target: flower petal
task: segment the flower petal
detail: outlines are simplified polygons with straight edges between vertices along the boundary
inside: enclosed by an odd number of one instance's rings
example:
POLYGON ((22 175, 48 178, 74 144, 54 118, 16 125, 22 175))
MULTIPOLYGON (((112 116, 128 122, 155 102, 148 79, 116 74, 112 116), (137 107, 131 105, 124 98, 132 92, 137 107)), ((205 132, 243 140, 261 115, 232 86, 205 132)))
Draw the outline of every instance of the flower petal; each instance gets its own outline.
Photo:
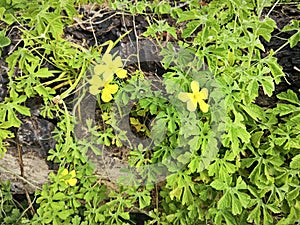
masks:
POLYGON ((94 68, 94 74, 96 75, 100 75, 106 70, 107 66, 100 64, 102 65, 96 65, 94 68))
POLYGON ((190 99, 187 103, 187 109, 192 112, 196 110, 197 106, 197 100, 195 103, 195 101, 191 99, 191 101, 190 99))
POLYGON ((105 64, 110 65, 112 64, 112 55, 110 54, 104 54, 102 58, 102 60, 105 64))
POLYGON ((202 91, 199 92, 199 98, 203 99, 207 99, 208 97, 208 89, 204 88, 200 90, 202 91))
POLYGON ((127 76, 127 71, 123 69, 119 69, 115 72, 118 77, 122 79, 122 78, 126 78, 127 76))
POLYGON ((95 75, 88 81, 91 85, 93 85, 97 87, 102 87, 104 86, 104 82, 103 81, 99 76, 95 75))
POLYGON ((120 56, 117 56, 114 60, 114 67, 116 68, 123 67, 122 61, 120 56))
POLYGON ((198 101, 201 111, 205 113, 208 112, 209 106, 204 100, 198 100, 198 101))
POLYGON ((66 180, 69 184, 71 186, 75 186, 77 182, 77 179, 76 178, 73 178, 66 180))
POLYGON ((113 80, 113 76, 114 74, 113 70, 112 70, 107 67, 103 74, 103 81, 106 82, 111 82, 113 80))
POLYGON ((61 176, 66 176, 68 174, 68 170, 66 169, 65 169, 61 172, 61 176))
POLYGON ((108 89, 104 88, 102 91, 101 98, 103 101, 104 102, 110 102, 113 98, 111 94, 108 89))
POLYGON ((72 178, 74 178, 76 175, 75 169, 74 171, 73 169, 70 173, 72 178))
POLYGON ((89 90, 90 94, 95 95, 99 94, 100 92, 99 87, 95 85, 93 85, 89 87, 89 90))
POLYGON ((191 84, 191 88, 193 93, 199 92, 199 83, 196 81, 192 81, 191 84))
POLYGON ((109 93, 114 94, 118 91, 118 85, 116 84, 108 84, 106 85, 105 86, 105 90, 106 88, 108 92, 109 90, 109 93))
POLYGON ((189 93, 185 92, 180 92, 178 95, 178 99, 184 102, 188 102, 186 101, 190 100, 189 93))

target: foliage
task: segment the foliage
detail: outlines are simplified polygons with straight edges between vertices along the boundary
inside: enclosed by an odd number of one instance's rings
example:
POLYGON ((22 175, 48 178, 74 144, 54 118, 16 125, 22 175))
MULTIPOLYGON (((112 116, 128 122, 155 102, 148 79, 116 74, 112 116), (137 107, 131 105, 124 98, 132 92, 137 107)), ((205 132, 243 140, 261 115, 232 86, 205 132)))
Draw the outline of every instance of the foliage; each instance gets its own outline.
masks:
MULTIPOLYGON (((31 215, 13 202, 8 183, 0 183, 0 223, 43 224, 133 224, 132 210, 146 215, 150 218, 144 224, 295 224, 300 221, 299 151, 300 147, 300 107, 299 92, 288 90, 277 95, 279 101, 275 107, 264 108, 255 103, 260 90, 267 96, 272 96, 276 86, 285 75, 272 50, 264 57, 262 39, 269 42, 277 23, 267 16, 261 17, 264 7, 273 5, 271 1, 239 1, 231 0, 202 2, 198 1, 108 1, 109 7, 134 15, 143 14, 150 24, 143 35, 157 42, 157 46, 161 46, 162 64, 165 70, 160 83, 165 88, 153 89, 153 82, 140 70, 129 74, 120 57, 111 53, 112 48, 120 41, 106 43, 88 49, 64 39, 63 34, 65 26, 73 23, 73 16, 79 16, 75 7, 88 1, 60 0, 26 2, 18 0, 0 2, 0 17, 6 28, 0 32, 0 49, 11 44, 5 31, 17 24, 22 36, 23 46, 15 49, 6 59, 9 69, 9 95, 0 105, 0 153, 6 153, 6 139, 13 137, 12 129, 21 126, 20 115, 30 116, 30 110, 25 104, 28 99, 39 96, 43 99, 42 117, 56 119, 57 124, 52 136, 56 141, 55 148, 50 150, 48 160, 58 164, 58 171, 49 175, 50 183, 43 186, 42 190, 36 191, 35 214, 31 215), (102 154, 99 145, 130 148, 127 176, 121 177, 117 186, 113 188, 106 184, 105 179, 95 174, 95 169, 86 154, 90 149, 97 155, 102 154), (84 111, 80 108, 80 104, 88 93, 93 95, 102 114, 100 124, 87 119, 79 136, 77 131, 80 121, 77 115, 84 111), (79 100, 72 113, 69 108, 67 99, 72 96, 79 100), (130 136, 130 129, 123 128, 127 121, 142 138, 130 136), (164 43, 165 33, 174 43, 164 43), (104 45, 108 45, 106 52, 102 54, 104 45), (165 174, 164 180, 157 180, 165 174), (166 20, 166 15, 173 19, 166 20)), ((296 31, 286 42, 293 48, 299 41, 299 22, 295 20, 282 31, 296 31)))

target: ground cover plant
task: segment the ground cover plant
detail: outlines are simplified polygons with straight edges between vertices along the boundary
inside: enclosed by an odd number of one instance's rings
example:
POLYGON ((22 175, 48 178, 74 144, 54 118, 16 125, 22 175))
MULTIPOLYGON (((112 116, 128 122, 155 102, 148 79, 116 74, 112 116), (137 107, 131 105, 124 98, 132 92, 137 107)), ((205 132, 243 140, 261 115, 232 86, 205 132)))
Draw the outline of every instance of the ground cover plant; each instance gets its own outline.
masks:
POLYGON ((5 0, 0 2, 1 31, 0 36, 1 57, 6 61, 7 74, 1 74, 0 109, 0 155, 4 158, 25 117, 33 116, 33 111, 28 101, 35 99, 40 99, 38 117, 52 121, 55 127, 50 135, 54 142, 47 150, 47 159, 55 168, 49 175, 49 183, 44 184, 42 189, 18 201, 11 193, 10 181, 0 181, 0 224, 175 224, 297 224, 300 220, 299 172, 300 158, 300 110, 299 89, 291 88, 277 93, 275 87, 288 78, 277 61, 276 55, 284 46, 296 47, 300 39, 299 21, 294 19, 281 32, 292 31, 291 35, 280 48, 267 51, 263 43, 269 42, 277 25, 269 15, 279 1, 226 0, 222 1, 109 1, 61 0, 39 1, 5 0), (112 15, 129 16, 143 18, 146 25, 139 34, 134 21, 131 29, 118 33, 117 38, 104 40, 97 36, 92 20, 84 21, 83 9, 95 13, 99 24, 112 15), (65 34, 75 24, 91 31, 91 39, 76 41, 65 34), (112 160, 112 165, 105 165, 111 176, 116 175, 117 180, 95 172, 97 166, 107 163, 113 156, 106 156, 114 151, 124 154, 119 161, 112 160), (277 97, 276 104, 264 106, 258 103, 258 98, 277 97), (88 151, 98 156, 98 161, 91 160, 88 151), (152 66, 144 61, 153 61, 160 66, 152 66), (147 64, 155 71, 145 70, 147 64), (122 53, 128 48, 132 51, 126 54, 122 53), (13 32, 19 37, 14 40, 13 32), (87 46, 88 40, 94 44, 87 46))

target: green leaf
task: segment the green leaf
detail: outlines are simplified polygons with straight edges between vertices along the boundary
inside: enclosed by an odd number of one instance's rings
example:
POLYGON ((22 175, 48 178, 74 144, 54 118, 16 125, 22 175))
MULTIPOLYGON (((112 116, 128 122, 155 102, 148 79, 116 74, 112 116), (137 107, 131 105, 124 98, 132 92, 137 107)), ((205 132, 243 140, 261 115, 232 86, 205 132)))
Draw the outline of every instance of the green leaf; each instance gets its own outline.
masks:
POLYGON ((300 102, 298 98, 296 93, 293 91, 289 89, 289 90, 286 91, 288 92, 283 92, 277 95, 277 97, 281 100, 285 100, 289 102, 293 103, 300 106, 300 102))
POLYGON ((10 45, 11 41, 10 39, 5 36, 5 31, 3 30, 1 31, 0 32, 0 48, 2 48, 6 46, 10 45))
POLYGON ((179 18, 177 22, 179 23, 182 22, 189 20, 195 20, 200 18, 201 16, 199 10, 195 9, 193 9, 191 10, 182 12, 179 16, 179 18))
POLYGON ((3 5, 0 5, 0 19, 1 21, 3 18, 3 16, 6 10, 4 7, 1 7, 3 5))
POLYGON ((260 205, 257 205, 250 213, 247 219, 247 221, 251 223, 254 222, 254 224, 260 224, 261 211, 260 210, 260 205))
POLYGON ((290 168, 295 169, 300 169, 300 154, 296 155, 295 157, 293 157, 291 162, 290 163, 290 168))
POLYGON ((53 91, 53 89, 49 87, 45 87, 41 85, 37 85, 39 86, 35 86, 34 89, 38 94, 44 98, 49 99, 50 99, 52 98, 51 94, 54 95, 56 93, 54 89, 53 91))
POLYGON ((247 189, 247 185, 244 180, 243 180, 241 176, 239 176, 236 182, 236 188, 240 190, 247 189))
POLYGON ((170 197, 173 201, 174 197, 178 199, 180 199, 180 198, 182 194, 182 188, 176 187, 178 188, 173 189, 170 193, 170 197))
MULTIPOLYGON (((275 79, 278 77, 281 77, 285 75, 283 71, 281 66, 277 63, 277 59, 275 57, 271 56, 262 61, 265 61, 269 67, 271 71, 271 72, 275 79)), ((267 89, 266 91, 268 91, 267 89)))
POLYGON ((269 42, 272 36, 271 34, 276 26, 277 28, 275 21, 272 19, 268 17, 264 17, 266 18, 262 21, 260 21, 258 31, 257 29, 257 34, 262 36, 265 40, 269 42))
POLYGON ((129 212, 123 212, 118 215, 120 216, 124 219, 127 220, 131 219, 130 218, 129 212))
POLYGON ((218 209, 225 209, 230 208, 231 204, 232 204, 231 200, 231 196, 226 190, 224 194, 222 197, 221 197, 217 204, 218 209))
POLYGON ((287 193, 287 195, 286 199, 290 202, 292 203, 299 195, 300 188, 298 187, 295 188, 287 193))
POLYGON ((42 68, 40 69, 36 72, 32 74, 33 76, 41 78, 46 78, 53 77, 54 75, 53 73, 48 70, 48 68, 42 68))
POLYGON ((101 213, 96 213, 95 220, 97 222, 104 222, 105 220, 105 216, 101 213))
POLYGON ((264 76, 263 79, 260 80, 260 82, 262 85, 264 93, 270 97, 271 97, 273 92, 275 89, 274 83, 272 77, 268 76, 264 76))
POLYGON ((238 198, 244 208, 248 208, 249 204, 250 206, 251 200, 251 199, 249 195, 245 193, 239 192, 237 192, 238 198))
POLYGON ((279 113, 280 116, 284 116, 299 111, 299 107, 295 106, 291 104, 278 104, 276 108, 274 110, 275 113, 279 113))
POLYGON ((232 194, 231 196, 232 206, 232 213, 233 215, 237 215, 241 213, 242 211, 242 205, 238 198, 236 197, 232 194))
POLYGON ((264 114, 264 112, 262 108, 254 104, 250 103, 249 105, 240 105, 247 113, 250 116, 256 121, 262 120, 262 118, 264 114))
POLYGON ((244 143, 248 143, 250 142, 250 138, 251 136, 247 130, 245 125, 246 124, 242 123, 244 119, 242 115, 240 113, 236 112, 235 113, 235 120, 233 121, 230 120, 227 124, 227 128, 228 132, 227 136, 225 140, 229 141, 229 143, 226 143, 226 147, 230 145, 230 146, 232 149, 234 154, 236 155, 238 154, 240 150, 239 145, 242 141, 244 143), (231 145, 229 144, 231 141, 231 145))
POLYGON ((60 219, 65 220, 72 214, 71 210, 64 210, 60 212, 59 211, 57 215, 58 215, 60 219))
POLYGON ((60 192, 59 192, 55 194, 54 194, 52 198, 54 200, 62 200, 66 197, 64 193, 60 192))
POLYGON ((190 22, 186 25, 188 27, 184 29, 182 35, 183 38, 186 38, 191 36, 201 25, 200 21, 196 20, 198 21, 194 21, 190 22))
POLYGON ((155 13, 162 14, 170 14, 171 10, 171 7, 169 3, 165 2, 161 1, 163 2, 161 2, 157 5, 154 8, 155 13))
POLYGON ((253 133, 251 137, 251 141, 253 145, 255 148, 259 148, 260 144, 260 142, 261 138, 264 133, 263 131, 260 131, 253 133))
POLYGON ((274 224, 273 222, 273 218, 268 211, 267 208, 263 208, 263 224, 265 225, 274 224))
POLYGON ((254 99, 258 96, 258 92, 259 86, 257 80, 253 79, 249 82, 247 89, 248 89, 248 93, 250 97, 250 99, 254 99))
POLYGON ((220 179, 216 179, 209 185, 212 187, 217 190, 226 190, 227 186, 228 187, 224 181, 220 179))
MULTIPOLYGON (((224 210, 223 213, 222 213, 226 223, 226 225, 238 225, 236 222, 236 221, 234 217, 229 211, 230 210, 224 210)), ((224 224, 223 222, 222 225, 224 224)))
POLYGON ((283 32, 290 31, 297 31, 296 33, 291 36, 288 40, 289 43, 291 48, 292 48, 297 45, 297 44, 300 40, 300 34, 299 21, 297 20, 293 20, 289 23, 291 23, 291 25, 286 25, 282 30, 283 32))
POLYGON ((138 198, 139 200, 139 205, 140 209, 142 209, 150 205, 151 201, 151 197, 147 195, 142 195, 138 198))
POLYGON ((290 48, 292 48, 296 46, 300 40, 300 30, 299 30, 289 38, 288 41, 290 44, 290 48))
POLYGON ((183 195, 182 198, 182 204, 185 205, 189 205, 193 203, 194 202, 194 198, 189 186, 187 184, 184 189, 183 195))
POLYGON ((177 161, 183 163, 184 164, 188 164, 186 163, 190 162, 191 157, 191 153, 189 152, 185 152, 185 153, 180 155, 177 157, 177 161))
POLYGON ((289 31, 293 31, 299 29, 299 21, 297 20, 293 20, 289 22, 291 23, 287 25, 281 30, 284 32, 289 31))

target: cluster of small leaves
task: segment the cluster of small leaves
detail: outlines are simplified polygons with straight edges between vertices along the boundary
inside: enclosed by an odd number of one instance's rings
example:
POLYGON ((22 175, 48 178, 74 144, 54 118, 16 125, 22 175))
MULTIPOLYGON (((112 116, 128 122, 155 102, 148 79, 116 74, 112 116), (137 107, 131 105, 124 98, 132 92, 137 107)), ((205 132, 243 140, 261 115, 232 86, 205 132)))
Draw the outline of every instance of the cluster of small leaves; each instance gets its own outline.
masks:
MULTIPOLYGON (((162 62, 168 72, 162 76, 167 96, 173 96, 174 102, 165 100, 159 91, 153 91, 149 82, 139 76, 132 76, 130 80, 113 85, 99 102, 105 129, 94 128, 87 120, 88 131, 92 137, 80 139, 75 134, 76 120, 70 114, 64 101, 85 78, 87 67, 98 57, 99 49, 89 51, 62 38, 63 29, 77 12, 73 0, 63 1, 59 0, 28 2, 13 0, 0 4, 0 18, 10 26, 16 21, 23 25, 21 29, 24 46, 15 50, 7 59, 9 67, 9 96, 0 105, 0 152, 5 150, 2 141, 13 134, 7 129, 21 125, 16 113, 31 115, 24 103, 28 98, 39 96, 45 100, 41 116, 58 119, 58 125, 53 133, 56 141, 55 149, 50 150, 48 159, 60 165, 58 171, 49 175, 51 183, 44 185, 42 191, 36 191, 38 210, 29 224, 132 224, 129 211, 133 209, 146 212, 151 219, 148 224, 242 224, 294 224, 300 221, 299 149, 300 139, 299 94, 289 90, 277 96, 280 101, 275 108, 266 109, 254 104, 260 87, 266 96, 272 96, 276 85, 284 75, 272 52, 264 58, 260 55, 264 50, 261 39, 270 40, 272 31, 277 25, 268 16, 262 17, 262 10, 271 1, 243 1, 231 0, 202 2, 190 0, 183 4, 164 1, 137 1, 108 2, 111 6, 117 8, 123 5, 132 14, 170 14, 182 29, 180 34, 182 38, 176 51, 168 44, 162 52, 164 58, 162 62), (143 178, 153 183, 162 170, 158 167, 152 170, 144 170, 142 166, 160 163, 170 174, 163 185, 158 190, 154 185, 127 187, 120 186, 118 190, 109 190, 94 173, 94 169, 87 159, 86 153, 90 148, 96 152, 99 144, 119 146, 126 142, 132 147, 129 164, 135 167, 143 178), (143 146, 130 140, 122 128, 122 118, 117 118, 108 103, 116 92, 115 102, 121 107, 135 101, 135 112, 125 111, 120 114, 131 117, 131 125, 152 139, 154 146, 143 146), (43 66, 48 63, 53 65, 55 71, 43 66), (63 86, 67 87, 63 93, 56 93, 63 86), (152 192, 157 194, 155 207, 152 192), (136 118, 146 118, 150 120, 142 122, 136 118)), ((22 223, 29 221, 14 205, 7 185, 2 185, 0 191, 0 216, 6 215, 8 222, 14 222, 22 217, 22 223)), ((176 40, 179 36, 175 28, 165 20, 153 20, 144 35, 160 40, 159 36, 168 33, 176 40)), ((94 68, 95 75, 110 82, 112 74, 121 72, 121 78, 125 77, 118 59, 118 66, 114 65, 111 57, 106 55, 100 64, 94 68)), ((284 29, 297 31, 289 40, 290 45, 295 46, 299 40, 298 22, 294 21, 284 29)), ((92 94, 98 94, 105 85, 95 78, 90 80, 92 94)), ((3 41, 2 46, 9 44, 2 31, 3 41)))
POLYGON ((10 192, 10 182, 8 181, 6 182, 0 182, 0 203, 1 201, 0 208, 0 223, 3 224, 16 224, 21 222, 21 217, 23 221, 27 218, 22 217, 22 215, 21 208, 18 207, 14 201, 13 198, 12 194, 10 192))
MULTIPOLYGON (((213 1, 201 8, 193 8, 189 11, 178 12, 178 23, 186 23, 181 35, 189 44, 190 52, 194 52, 201 66, 205 62, 222 91, 225 101, 226 109, 225 124, 221 124, 219 128, 226 130, 222 137, 222 146, 219 152, 213 160, 207 167, 201 168, 202 159, 197 153, 187 154, 177 159, 188 164, 188 168, 174 173, 168 177, 166 189, 161 193, 164 199, 161 203, 166 215, 161 224, 196 224, 210 220, 213 224, 293 224, 299 221, 299 192, 298 188, 299 180, 295 174, 299 174, 299 100, 296 93, 289 90, 276 96, 285 103, 279 103, 276 108, 266 110, 254 103, 260 87, 266 96, 272 96, 275 86, 284 75, 272 51, 265 58, 260 57, 264 49, 260 38, 270 41, 271 33, 276 26, 275 22, 267 16, 261 19, 262 11, 267 2, 259 2, 255 3, 248 1, 213 1)), ((182 63, 174 68, 174 59, 183 62, 184 54, 179 53, 178 59, 171 48, 165 52, 166 57, 163 61, 166 68, 175 70, 164 75, 168 91, 174 90, 174 83, 167 84, 169 79, 182 86, 186 85, 186 75, 182 69, 188 62, 182 63)), ((292 21, 293 26, 288 26, 283 30, 293 30, 297 31, 289 40, 290 45, 294 46, 298 43, 298 30, 297 21, 292 21)), ((157 36, 157 27, 151 25, 145 35, 157 36)), ((200 71, 202 67, 191 63, 191 67, 196 67, 200 71)), ((165 31, 172 35, 172 30, 166 27, 165 31)), ((191 77, 198 79, 203 74, 199 74, 191 77)), ((204 151, 204 146, 197 146, 204 151)), ((181 45, 181 49, 187 48, 181 45)), ((202 123, 201 128, 206 126, 202 123)))

